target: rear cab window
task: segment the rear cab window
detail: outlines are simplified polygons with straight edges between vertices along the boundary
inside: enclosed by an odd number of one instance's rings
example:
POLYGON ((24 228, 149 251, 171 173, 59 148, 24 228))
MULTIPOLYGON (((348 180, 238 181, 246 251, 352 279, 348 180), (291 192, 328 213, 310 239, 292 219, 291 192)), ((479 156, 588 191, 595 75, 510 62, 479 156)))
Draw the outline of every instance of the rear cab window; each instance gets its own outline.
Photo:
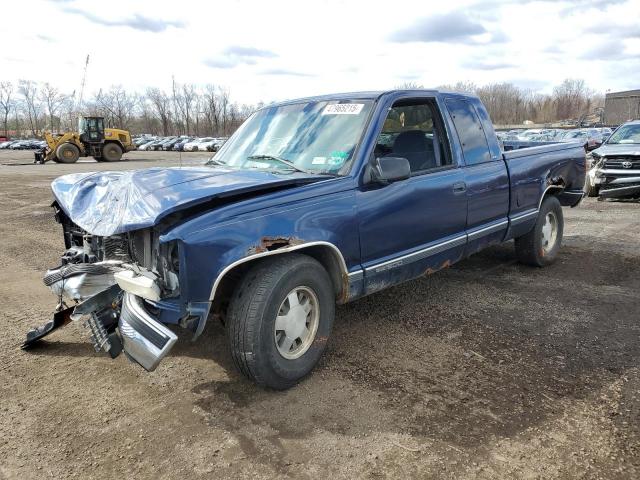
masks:
POLYGON ((485 133, 477 113, 475 109, 467 100, 455 98, 448 98, 444 101, 451 116, 459 139, 461 144, 464 158, 466 165, 473 165, 493 161, 485 133))

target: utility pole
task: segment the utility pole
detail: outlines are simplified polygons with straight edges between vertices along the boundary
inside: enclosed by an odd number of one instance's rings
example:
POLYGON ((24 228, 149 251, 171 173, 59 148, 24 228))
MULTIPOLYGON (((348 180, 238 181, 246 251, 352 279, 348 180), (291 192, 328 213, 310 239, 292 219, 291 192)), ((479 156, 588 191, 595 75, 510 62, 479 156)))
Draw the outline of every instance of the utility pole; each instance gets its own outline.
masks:
POLYGON ((83 96, 86 80, 87 70, 89 62, 89 58, 90 60, 89 54, 87 54, 81 85, 79 97, 77 106, 76 110, 79 112, 82 108, 83 96))

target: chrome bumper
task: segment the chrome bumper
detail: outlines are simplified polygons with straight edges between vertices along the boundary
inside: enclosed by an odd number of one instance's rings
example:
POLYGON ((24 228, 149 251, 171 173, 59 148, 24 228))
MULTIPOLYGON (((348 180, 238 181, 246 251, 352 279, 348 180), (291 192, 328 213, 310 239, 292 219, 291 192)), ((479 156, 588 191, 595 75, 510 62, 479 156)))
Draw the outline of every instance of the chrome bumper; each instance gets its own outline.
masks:
POLYGON ((176 335, 162 324, 158 322, 145 310, 142 299, 132 294, 125 292, 124 294, 118 328, 125 353, 148 371, 153 371, 170 350, 177 339, 176 335))

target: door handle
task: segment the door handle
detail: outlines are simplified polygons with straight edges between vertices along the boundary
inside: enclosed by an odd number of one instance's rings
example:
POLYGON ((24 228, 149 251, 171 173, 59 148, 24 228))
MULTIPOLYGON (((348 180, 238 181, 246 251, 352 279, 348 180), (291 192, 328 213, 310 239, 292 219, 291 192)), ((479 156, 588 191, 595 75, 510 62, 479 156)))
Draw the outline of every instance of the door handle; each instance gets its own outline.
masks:
POLYGON ((458 182, 453 184, 453 191, 455 194, 462 193, 466 192, 466 183, 464 182, 458 182))

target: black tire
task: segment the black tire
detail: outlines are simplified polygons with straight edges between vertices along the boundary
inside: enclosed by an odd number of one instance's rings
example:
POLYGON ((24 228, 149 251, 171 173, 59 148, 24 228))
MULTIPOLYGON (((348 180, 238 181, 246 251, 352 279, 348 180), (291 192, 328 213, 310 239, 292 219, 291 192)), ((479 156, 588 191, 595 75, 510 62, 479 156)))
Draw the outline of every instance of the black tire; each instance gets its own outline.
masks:
POLYGON ((515 246, 517 258, 519 262, 532 266, 543 267, 552 264, 556 258, 561 245, 563 233, 564 222, 562 208, 558 199, 554 196, 548 196, 542 202, 536 223, 532 230, 526 234, 515 239, 515 246), (555 217, 556 224, 555 237, 550 245, 543 245, 543 229, 548 215, 555 217))
POLYGON ((248 378, 261 386, 281 390, 290 388, 312 371, 325 349, 327 340, 331 332, 335 313, 335 296, 329 275, 320 263, 311 257, 301 254, 285 254, 263 260, 245 274, 232 296, 227 313, 226 324, 227 335, 233 360, 237 368, 248 378), (311 342, 307 350, 295 359, 285 358, 280 352, 276 340, 276 318, 287 297, 295 288, 308 288, 315 294, 319 311, 317 315, 317 328, 315 336, 309 337, 311 342))
POLYGON ((587 196, 590 197, 597 197, 599 196, 600 188, 598 185, 593 185, 593 186, 589 183, 587 187, 587 196))
POLYGON ((78 148, 74 145, 70 143, 63 143, 57 147, 56 151, 56 155, 54 160, 58 163, 64 163, 68 164, 77 162, 79 158, 80 152, 78 148))
POLYGON ((123 152, 121 147, 117 143, 109 142, 104 145, 102 149, 102 154, 101 161, 114 162, 119 161, 122 157, 123 152))

